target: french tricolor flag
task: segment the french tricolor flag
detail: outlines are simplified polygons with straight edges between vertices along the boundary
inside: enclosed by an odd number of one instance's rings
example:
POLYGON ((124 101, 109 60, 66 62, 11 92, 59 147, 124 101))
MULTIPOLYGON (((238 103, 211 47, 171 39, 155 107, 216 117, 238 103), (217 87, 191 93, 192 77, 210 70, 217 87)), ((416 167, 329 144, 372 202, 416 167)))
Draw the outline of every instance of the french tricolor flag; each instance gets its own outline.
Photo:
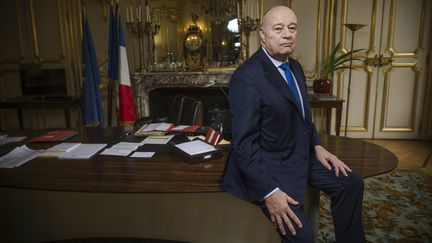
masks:
POLYGON ((212 128, 210 127, 205 138, 205 142, 210 143, 208 144, 216 145, 219 141, 219 140, 221 137, 221 135, 212 128))
POLYGON ((120 16, 119 17, 118 21, 119 23, 119 68, 119 85, 118 89, 119 95, 119 120, 121 124, 130 124, 135 122, 136 118, 135 110, 133 101, 132 90, 131 86, 130 77, 128 65, 127 54, 120 16))

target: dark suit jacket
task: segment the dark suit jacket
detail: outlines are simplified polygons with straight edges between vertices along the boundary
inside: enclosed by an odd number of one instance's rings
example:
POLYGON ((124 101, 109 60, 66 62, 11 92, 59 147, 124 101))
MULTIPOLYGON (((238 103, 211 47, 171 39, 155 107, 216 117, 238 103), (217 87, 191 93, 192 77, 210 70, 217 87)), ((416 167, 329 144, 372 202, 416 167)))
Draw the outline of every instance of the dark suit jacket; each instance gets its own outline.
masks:
POLYGON ((305 112, 305 118, 303 118, 302 111, 285 80, 262 49, 260 48, 257 52, 236 70, 232 76, 229 89, 230 107, 232 118, 232 136, 231 149, 221 184, 223 189, 245 200, 256 202, 261 200, 274 189, 278 187, 296 200, 303 201, 308 176, 309 160, 314 157, 314 146, 320 144, 320 139, 311 120, 311 113, 309 104, 307 100, 307 92, 306 81, 303 70, 298 62, 290 58, 289 62, 294 75, 299 85, 303 99, 305 112))

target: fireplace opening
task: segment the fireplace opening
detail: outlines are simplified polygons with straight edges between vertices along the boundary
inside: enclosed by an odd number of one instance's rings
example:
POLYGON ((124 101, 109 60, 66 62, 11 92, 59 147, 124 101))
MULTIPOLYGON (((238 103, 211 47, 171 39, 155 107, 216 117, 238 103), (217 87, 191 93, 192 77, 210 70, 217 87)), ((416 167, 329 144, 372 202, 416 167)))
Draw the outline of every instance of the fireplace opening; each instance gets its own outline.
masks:
MULTIPOLYGON (((160 88, 154 89, 149 92, 149 109, 151 117, 163 117, 167 116, 169 107, 176 95, 183 95, 195 98, 203 103, 203 126, 210 126, 218 130, 222 130, 224 126, 229 126, 229 102, 225 96, 219 88, 199 88, 195 87, 191 88, 184 88, 176 87, 174 88, 160 88)), ((224 88, 224 92, 228 93, 228 89, 224 88)))

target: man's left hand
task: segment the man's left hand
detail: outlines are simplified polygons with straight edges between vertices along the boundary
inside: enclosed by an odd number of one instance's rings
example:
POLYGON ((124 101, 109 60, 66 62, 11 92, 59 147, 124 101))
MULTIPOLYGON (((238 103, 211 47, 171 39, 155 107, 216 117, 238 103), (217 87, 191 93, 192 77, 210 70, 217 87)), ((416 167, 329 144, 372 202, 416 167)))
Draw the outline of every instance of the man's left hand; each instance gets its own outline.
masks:
POLYGON ((343 175, 348 176, 348 175, 347 171, 352 172, 352 171, 343 161, 339 160, 336 156, 329 152, 323 147, 320 145, 316 145, 315 147, 316 157, 322 164, 323 166, 329 170, 331 170, 331 166, 330 166, 329 162, 332 163, 332 164, 335 169, 335 173, 338 178, 341 171, 343 175))

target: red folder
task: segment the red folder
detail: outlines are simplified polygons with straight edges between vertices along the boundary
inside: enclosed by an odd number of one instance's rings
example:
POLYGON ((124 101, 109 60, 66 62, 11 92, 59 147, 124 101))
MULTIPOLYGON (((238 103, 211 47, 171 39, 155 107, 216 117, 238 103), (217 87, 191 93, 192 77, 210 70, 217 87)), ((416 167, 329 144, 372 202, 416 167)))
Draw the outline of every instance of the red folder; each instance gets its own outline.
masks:
POLYGON ((36 137, 29 141, 30 142, 51 142, 64 141, 77 134, 78 134, 78 132, 74 130, 55 130, 57 131, 52 131, 40 136, 36 137))

